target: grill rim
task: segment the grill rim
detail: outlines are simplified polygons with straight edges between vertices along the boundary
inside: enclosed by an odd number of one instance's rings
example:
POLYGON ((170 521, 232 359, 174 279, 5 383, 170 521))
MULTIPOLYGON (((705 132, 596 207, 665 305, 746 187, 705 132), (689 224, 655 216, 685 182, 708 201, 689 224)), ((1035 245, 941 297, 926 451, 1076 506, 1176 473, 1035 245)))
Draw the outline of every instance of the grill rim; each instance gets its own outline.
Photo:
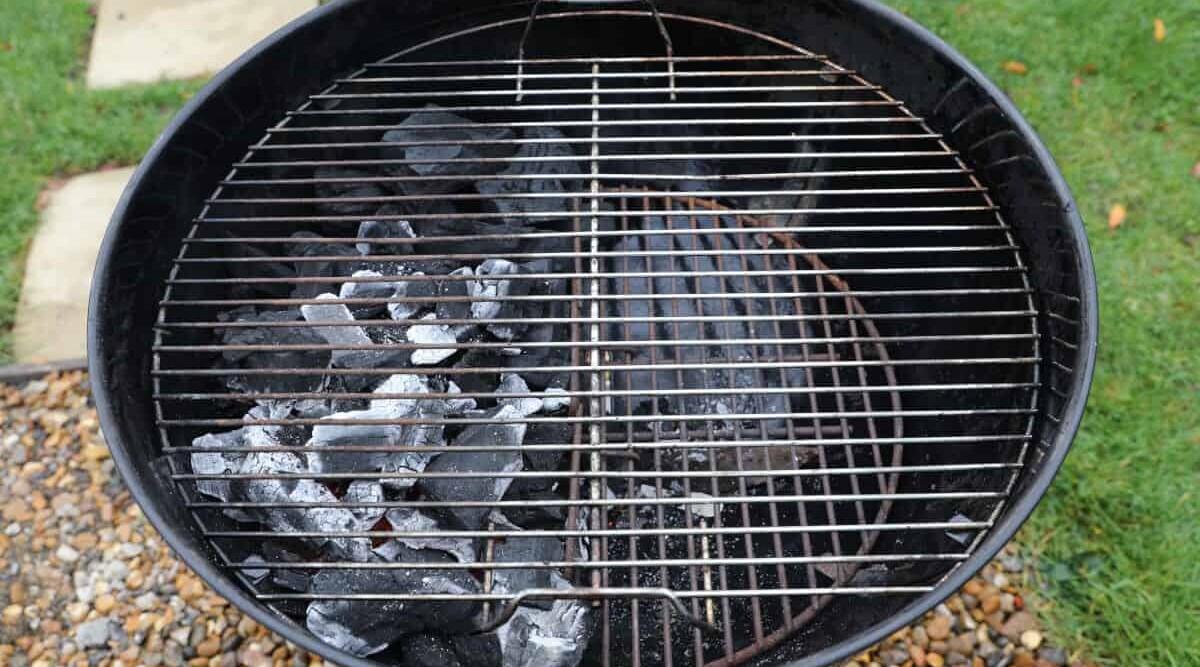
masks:
MULTIPOLYGON (((844 0, 844 13, 891 35, 891 41, 921 45, 941 58, 989 98, 1037 160, 1060 206, 1059 215, 1070 236, 1079 286, 1079 338, 1069 400, 1063 408, 1049 452, 1015 498, 1010 498, 1003 513, 972 555, 944 577, 934 589, 915 598, 888 619, 803 658, 787 663, 788 667, 820 667, 842 661, 882 641, 955 592, 1007 544, 1040 503, 1068 453, 1083 416, 1093 379, 1099 335, 1099 309, 1096 276, 1089 243, 1076 201, 1058 165, 1034 129, 1007 96, 987 76, 951 46, 911 18, 875 0, 844 0)), ((129 358, 124 339, 110 334, 110 329, 120 329, 122 312, 112 307, 110 294, 123 268, 116 258, 124 221, 172 143, 204 105, 216 99, 241 70, 298 33, 367 0, 339 0, 301 16, 263 40, 222 70, 175 116, 144 157, 119 200, 103 240, 95 266, 89 303, 88 363, 93 395, 102 428, 109 443, 132 443, 155 439, 156 428, 141 428, 123 406, 128 400, 153 405, 152 397, 134 394, 121 383, 129 358)), ((204 545, 158 501, 158 496, 171 495, 175 490, 151 473, 152 461, 135 461, 133 448, 122 445, 109 447, 120 474, 145 516, 179 557, 219 594, 260 623, 304 649, 350 667, 379 667, 379 663, 332 648, 290 619, 273 613, 237 584, 206 553, 204 545)), ((148 378, 150 356, 136 371, 148 378)))

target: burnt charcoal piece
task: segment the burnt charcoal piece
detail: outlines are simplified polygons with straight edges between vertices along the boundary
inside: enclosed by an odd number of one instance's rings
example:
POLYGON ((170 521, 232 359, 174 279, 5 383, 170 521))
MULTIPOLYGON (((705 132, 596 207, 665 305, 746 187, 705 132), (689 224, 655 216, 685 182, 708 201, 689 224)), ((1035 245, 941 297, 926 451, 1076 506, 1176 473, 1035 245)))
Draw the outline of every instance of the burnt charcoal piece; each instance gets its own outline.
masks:
MULTIPOLYGON (((349 276, 361 268, 357 262, 345 261, 306 261, 295 263, 296 277, 301 278, 339 278, 349 276)), ((356 249, 349 245, 315 242, 293 244, 289 246, 289 255, 298 258, 323 257, 342 257, 361 258, 356 249)), ((303 299, 313 298, 322 293, 338 293, 342 281, 334 280, 326 283, 303 282, 296 284, 291 294, 292 298, 303 299)), ((297 232, 290 237, 294 239, 321 238, 309 232, 297 232)))
POLYGON ((361 255, 379 254, 384 255, 411 254, 414 246, 409 243, 371 243, 364 240, 376 239, 411 239, 417 236, 409 222, 402 220, 367 220, 360 224, 357 236, 364 241, 354 245, 361 255))
MULTIPOLYGON (((378 300, 378 303, 364 304, 356 304, 349 306, 354 319, 367 319, 379 316, 386 312, 389 306, 387 300, 396 297, 399 287, 397 283, 387 282, 344 282, 340 290, 339 299, 367 299, 378 300)), ((380 272, 368 271, 355 271, 352 277, 377 279, 384 277, 380 272)))
MULTIPOLYGON (((309 446, 318 448, 351 445, 387 447, 412 447, 439 446, 443 444, 443 426, 435 424, 370 423, 360 424, 340 424, 314 425, 309 446)), ((423 470, 435 454, 419 452, 401 452, 381 450, 373 452, 311 452, 306 454, 308 466, 314 471, 331 473, 364 472, 415 473, 423 470)), ((330 415, 327 419, 341 421, 364 420, 389 421, 416 420, 435 421, 444 418, 448 405, 440 399, 373 399, 368 409, 330 415)), ((427 377, 411 375, 393 375, 375 390, 379 394, 422 394, 431 393, 427 377)), ((412 478, 387 479, 385 483, 390 490, 403 490, 413 486, 412 478)))
MULTIPOLYGON (((524 221, 529 213, 565 212, 570 210, 566 194, 574 187, 579 187, 576 181, 564 181, 561 176, 583 173, 580 163, 575 160, 565 160, 560 158, 574 157, 575 153, 569 143, 550 143, 567 137, 553 127, 539 126, 525 130, 523 142, 515 157, 519 159, 497 175, 497 179, 482 181, 477 186, 479 193, 493 197, 492 203, 499 212, 513 216, 505 220, 517 222, 524 221)), ((529 221, 536 224, 547 218, 534 218, 529 221)))
MULTIPOLYGON (((361 326, 316 326, 313 331, 329 345, 352 347, 361 347, 370 346, 374 343, 361 326)), ((334 366, 340 368, 374 368, 383 364, 391 355, 388 351, 339 349, 332 352, 332 361, 334 366)), ((314 323, 351 323, 356 321, 350 309, 344 304, 301 305, 301 312, 307 322, 314 323)), ((321 294, 316 298, 323 301, 339 299, 335 294, 321 294)))
MULTIPOLYGON (((548 611, 521 606, 512 619, 498 630, 503 648, 503 664, 507 667, 574 667, 580 663, 592 633, 593 619, 590 613, 590 603, 578 600, 555 600, 548 611)), ((555 573, 553 577, 556 588, 570 588, 570 584, 555 573)))
MULTIPOLYGON (((542 410, 543 404, 541 398, 527 397, 516 397, 512 398, 498 398, 498 405, 503 406, 511 406, 515 408, 524 416, 528 417, 542 410)), ((531 391, 524 379, 515 374, 502 374, 501 383, 496 392, 497 396, 505 394, 527 394, 531 391)))
MULTIPOLYGON (((426 472, 451 473, 490 473, 494 476, 462 478, 436 478, 421 480, 421 486, 432 499, 447 502, 468 502, 486 503, 500 500, 506 493, 513 480, 504 474, 523 470, 521 452, 510 450, 495 451, 453 451, 442 454, 426 467, 426 472)), ((525 423, 502 423, 506 420, 522 419, 521 411, 506 405, 486 415, 495 423, 469 425, 454 440, 454 445, 516 447, 522 444, 526 429, 525 423)), ((481 528, 491 508, 484 506, 449 508, 448 513, 461 528, 475 530, 481 528)))
MULTIPOLYGON (((478 561, 478 545, 476 541, 469 538, 441 537, 433 539, 412 537, 414 538, 396 537, 396 541, 411 549, 430 549, 449 553, 462 563, 474 562, 478 561)), ((434 533, 444 530, 433 517, 412 508, 395 508, 387 512, 386 519, 394 531, 407 533, 434 533)))
POLYGON ((476 299, 488 298, 499 299, 495 301, 476 301, 471 303, 469 310, 472 317, 481 320, 489 320, 498 317, 502 309, 503 302, 510 294, 512 281, 503 279, 502 276, 514 275, 520 272, 519 267, 511 262, 501 259, 489 259, 479 266, 476 272, 480 280, 470 282, 470 296, 476 299))
MULTIPOLYGON (((380 202, 366 202, 346 201, 352 198, 379 198, 388 194, 381 184, 369 182, 325 182, 315 184, 316 197, 337 200, 319 203, 317 207, 321 214, 333 216, 347 216, 368 215, 378 208, 380 202)), ((361 179, 379 175, 365 171, 351 168, 331 166, 317 168, 314 172, 315 179, 361 179)))
POLYGON ((501 667, 501 648, 498 636, 494 632, 485 634, 459 635, 451 638, 455 653, 463 667, 501 667))
MULTIPOLYGON (((288 310, 256 312, 250 306, 218 315, 221 322, 255 322, 264 323, 293 322, 301 325, 294 327, 245 327, 222 329, 221 342, 227 346, 323 345, 325 341, 310 328, 303 326, 303 318, 299 310, 288 310)), ((329 351, 258 351, 224 350, 222 354, 223 366, 227 368, 270 369, 324 368, 329 364, 331 356, 329 351)), ((319 375, 286 374, 282 375, 231 375, 225 378, 226 385, 232 390, 249 393, 284 392, 311 392, 319 390, 325 380, 319 375)))
POLYGON ((413 350, 410 357, 411 364, 421 366, 436 365, 454 356, 458 351, 454 346, 473 328, 469 325, 450 325, 437 323, 438 316, 432 312, 421 318, 421 324, 413 325, 407 330, 406 335, 409 342, 418 345, 445 345, 449 347, 429 347, 413 350))
POLYGON ((435 105, 429 105, 422 111, 412 114, 401 123, 401 129, 392 130, 383 135, 383 142, 402 144, 423 142, 434 145, 404 145, 383 148, 380 152, 383 159, 408 161, 410 163, 391 166, 387 168, 390 173, 403 177, 434 177, 429 180, 405 180, 400 183, 401 190, 409 195, 431 195, 446 194, 462 190, 470 185, 473 175, 492 175, 505 166, 501 158, 513 156, 516 146, 505 143, 474 143, 479 142, 504 142, 515 138, 511 130, 504 128, 421 129, 427 125, 471 125, 472 121, 439 108, 435 105))
MULTIPOLYGON (((199 475, 219 475, 236 473, 244 461, 246 454, 242 453, 221 452, 223 448, 244 446, 243 428, 223 433, 202 435, 192 440, 192 446, 214 451, 205 453, 195 452, 190 456, 193 473, 199 475)), ((230 497, 230 482, 226 480, 203 479, 196 481, 197 490, 203 494, 227 502, 230 497)), ((239 517, 246 519, 245 515, 239 513, 239 517)))
POLYGON ((449 639, 439 635, 427 634, 417 634, 404 639, 403 643, 402 652, 404 663, 407 667, 462 667, 452 644, 449 639))
MULTIPOLYGON (((451 279, 444 280, 437 283, 439 299, 464 299, 469 296, 469 287, 475 284, 475 281, 462 279, 475 276, 473 270, 469 267, 463 267, 450 273, 451 279)), ((473 304, 464 300, 452 301, 443 300, 438 302, 436 309, 437 318, 444 320, 470 320, 473 304)))
MULTIPOLYGON (((449 633, 470 631, 473 617, 479 612, 480 602, 459 599, 450 601, 411 601, 391 600, 385 601, 321 600, 310 603, 306 616, 306 625, 311 632, 334 647, 361 656, 377 653, 404 636, 427 630, 449 633)), ((310 589, 315 594, 360 594, 427 595, 434 594, 471 595, 480 593, 479 583, 463 569, 409 569, 359 570, 322 570, 313 577, 310 589)), ((390 541, 372 552, 372 562, 454 564, 454 559, 446 553, 430 550, 414 550, 390 541)))
MULTIPOLYGON (((260 523, 281 534, 296 532, 347 532, 369 530, 383 515, 383 509, 352 509, 337 507, 308 507, 297 506, 254 509, 248 511, 260 523)), ((232 500, 259 503, 334 503, 338 500, 325 485, 310 479, 258 479, 233 481, 230 490, 232 500)), ((257 452, 248 455, 238 471, 241 475, 305 474, 307 466, 295 454, 278 452, 262 453, 257 452)), ((328 547, 335 553, 348 556, 351 550, 346 541, 320 537, 306 540, 317 546, 328 543, 328 547)), ((235 510, 231 517, 236 519, 245 511, 235 510)))
MULTIPOLYGON (((494 320, 518 320, 526 316, 535 317, 540 308, 539 304, 527 301, 515 301, 510 298, 530 296, 531 281, 506 279, 502 276, 512 276, 521 273, 521 267, 502 259, 491 259, 479 266, 477 273, 480 279, 471 284, 471 296, 475 298, 493 298, 497 301, 478 301, 471 304, 470 315, 482 322, 494 320)), ((517 323, 487 323, 486 327, 489 333, 502 340, 511 341, 526 330, 527 326, 517 323)))
MULTIPOLYGON (((542 563, 563 561, 565 548, 559 539, 550 537, 523 537, 521 538, 510 538, 496 545, 494 553, 494 561, 498 563, 542 563)), ((526 590, 551 588, 553 569, 542 567, 517 569, 496 569, 494 577, 494 590, 499 593, 516 594, 526 590)), ((534 600, 527 604, 547 609, 552 605, 550 600, 534 600)))

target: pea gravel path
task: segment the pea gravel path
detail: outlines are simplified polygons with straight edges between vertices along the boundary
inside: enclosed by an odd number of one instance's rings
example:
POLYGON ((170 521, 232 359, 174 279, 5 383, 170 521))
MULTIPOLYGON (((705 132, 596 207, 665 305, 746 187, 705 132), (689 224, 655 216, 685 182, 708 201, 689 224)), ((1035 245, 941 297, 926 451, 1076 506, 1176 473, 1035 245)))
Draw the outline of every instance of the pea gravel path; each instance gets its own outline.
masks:
MULTIPOLYGON (((148 524, 119 479, 102 438, 84 372, 58 373, 20 386, 0 385, 0 514, 0 667, 177 667, 316 667, 327 664, 269 633, 214 594, 178 560, 148 524)), ((1054 647, 1040 632, 1020 593, 1029 582, 1026 565, 1013 549, 939 609, 848 665, 924 667, 967 665, 974 667, 1024 667, 1081 666, 1070 652, 1054 647)))

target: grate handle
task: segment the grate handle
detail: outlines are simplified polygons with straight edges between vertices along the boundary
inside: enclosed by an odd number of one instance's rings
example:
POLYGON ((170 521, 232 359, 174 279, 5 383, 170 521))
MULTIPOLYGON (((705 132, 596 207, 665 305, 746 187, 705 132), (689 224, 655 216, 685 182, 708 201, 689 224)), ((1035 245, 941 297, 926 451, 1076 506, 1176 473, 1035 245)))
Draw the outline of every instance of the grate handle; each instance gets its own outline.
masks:
POLYGON ((520 606, 531 600, 586 600, 627 599, 631 598, 646 599, 659 599, 670 605, 678 615, 693 627, 709 634, 719 634, 722 628, 714 623, 699 619, 691 614, 679 596, 669 589, 661 588, 577 588, 573 589, 527 589, 515 596, 507 603, 498 616, 480 627, 477 633, 485 633, 494 631, 505 624, 513 617, 520 606))
POLYGON ((519 102, 523 100, 524 63, 527 43, 543 2, 549 2, 574 5, 595 4, 603 5, 624 4, 631 2, 637 2, 646 4, 652 16, 663 39, 666 48, 670 98, 673 101, 677 100, 676 75, 673 41, 662 17, 655 0, 534 0, 531 12, 525 26, 518 50, 518 68, 516 82, 516 100, 519 102))

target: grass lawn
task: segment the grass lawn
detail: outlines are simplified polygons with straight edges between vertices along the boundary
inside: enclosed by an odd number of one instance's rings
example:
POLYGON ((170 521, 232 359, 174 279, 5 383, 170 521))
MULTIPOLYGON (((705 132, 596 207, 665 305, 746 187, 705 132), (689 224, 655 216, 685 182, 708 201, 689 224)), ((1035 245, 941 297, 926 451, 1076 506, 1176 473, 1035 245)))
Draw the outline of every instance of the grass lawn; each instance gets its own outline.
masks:
MULTIPOLYGON (((1101 663, 1126 667, 1200 666, 1200 286, 1200 176, 1192 173, 1200 155, 1200 10, 1186 2, 1135 0, 979 0, 962 4, 945 0, 892 0, 894 4, 933 29, 992 75, 1028 115, 1060 162, 1086 216, 1099 273, 1103 327, 1099 371, 1084 428, 1061 477, 1023 535, 1023 541, 1041 553, 1047 587, 1044 598, 1052 626, 1065 640, 1073 637, 1101 663), (1120 228, 1109 230, 1109 211, 1118 204, 1129 212, 1120 228), (1156 42, 1153 21, 1162 18, 1167 37, 1156 42), (1008 60, 1025 64, 1025 75, 1005 70, 1008 60)), ((113 163, 134 163, 197 83, 174 83, 104 92, 86 91, 81 84, 82 61, 92 20, 85 0, 5 0, 0 8, 0 236, 0 332, 9 330, 18 294, 21 256, 37 218, 36 195, 48 179, 113 163)), ((7 355, 8 337, 2 335, 0 355, 7 355)))
POLYGON ((82 84, 93 21, 87 0, 3 0, 0 4, 0 360, 11 357, 11 327, 18 300, 24 253, 38 219, 37 200, 39 192, 50 179, 98 168, 104 164, 134 164, 188 96, 201 86, 198 82, 171 83, 109 91, 90 91, 82 84))
POLYGON ((1095 254, 1101 297, 1101 345, 1094 389, 1081 433, 1062 473, 1021 539, 1042 553, 1052 625, 1067 636, 1076 635, 1101 663, 1127 667, 1200 666, 1200 174, 1191 173, 1200 156, 1200 5, 1184 2, 1133 0, 980 0, 964 3, 941 0, 895 0, 892 4, 922 22, 978 64, 1003 87, 1032 122, 1058 160, 1079 201, 1095 254), (1108 229, 1110 207, 1124 205, 1129 215, 1117 230, 1108 229), (1028 73, 1019 75, 1002 67, 1008 60, 1024 63, 1028 73), (1162 18, 1167 38, 1156 42, 1153 21, 1162 18))

